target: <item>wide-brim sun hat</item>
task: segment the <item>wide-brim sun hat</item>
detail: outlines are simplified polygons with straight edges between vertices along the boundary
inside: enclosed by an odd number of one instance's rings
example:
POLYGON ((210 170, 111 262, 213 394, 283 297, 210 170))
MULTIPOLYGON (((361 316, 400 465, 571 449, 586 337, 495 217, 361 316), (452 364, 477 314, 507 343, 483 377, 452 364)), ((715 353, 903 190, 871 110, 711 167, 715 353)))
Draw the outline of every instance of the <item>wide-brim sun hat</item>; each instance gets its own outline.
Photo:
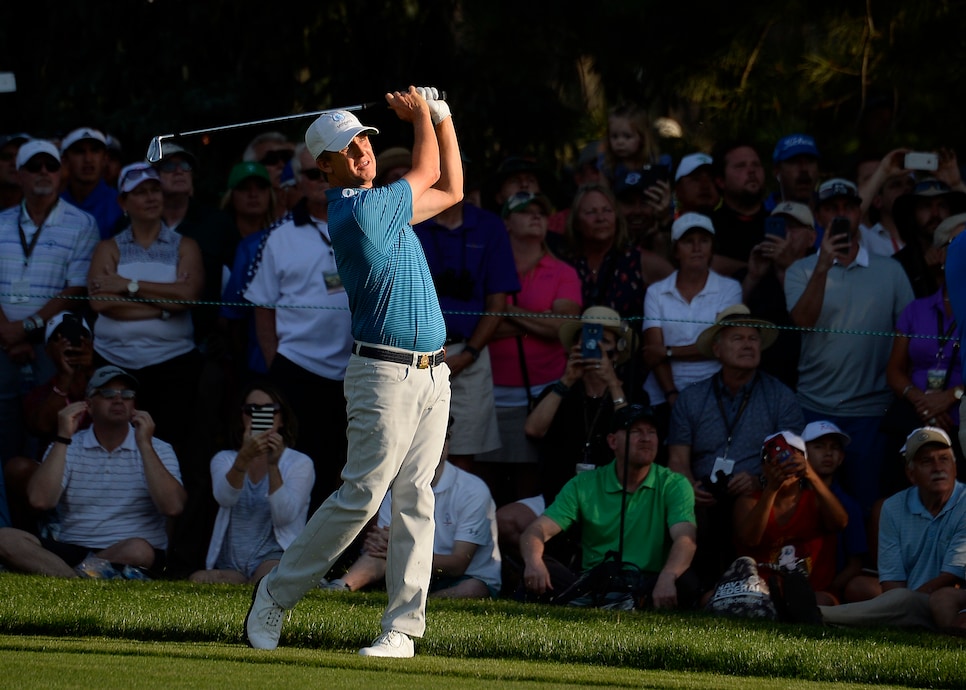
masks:
POLYGON ((702 331, 697 338, 696 347, 700 353, 706 357, 714 359, 713 344, 715 338, 720 331, 725 328, 739 326, 757 328, 760 333, 761 341, 760 350, 764 351, 773 344, 777 338, 778 334, 775 324, 764 319, 753 317, 748 307, 742 303, 727 307, 716 315, 716 323, 702 331))

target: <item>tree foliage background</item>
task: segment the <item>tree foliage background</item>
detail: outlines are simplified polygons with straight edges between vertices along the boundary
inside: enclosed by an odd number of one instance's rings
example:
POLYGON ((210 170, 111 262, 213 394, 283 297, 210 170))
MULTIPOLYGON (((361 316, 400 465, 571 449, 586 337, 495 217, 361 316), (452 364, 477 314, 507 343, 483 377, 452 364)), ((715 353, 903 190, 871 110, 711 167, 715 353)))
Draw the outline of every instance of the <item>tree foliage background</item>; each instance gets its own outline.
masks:
MULTIPOLYGON (((949 0, 732 1, 671 3, 652 0, 600 0, 594 3, 445 0, 324 0, 286 3, 168 0, 12 0, 4 5, 0 34, 0 71, 15 72, 18 92, 0 95, 0 129, 53 137, 78 126, 95 125, 119 137, 129 159, 140 158, 155 135, 378 100, 385 91, 430 82, 446 89, 473 175, 483 177, 506 155, 528 152, 558 170, 572 160, 582 144, 603 135, 608 107, 627 100, 646 105, 653 118, 671 117, 681 125, 681 137, 661 139, 661 149, 678 156, 735 135, 756 141, 767 163, 774 141, 785 132, 808 131, 817 137, 827 172, 847 172, 852 159, 866 150, 881 152, 900 144, 923 148, 950 145, 966 157, 960 75, 966 59, 966 3, 949 0)), ((201 155, 203 171, 225 173, 258 129, 242 129, 182 142, 201 155)), ((375 148, 408 143, 409 132, 379 106, 365 116, 384 131, 375 148)), ((308 119, 277 128, 299 139, 308 119)), ((224 180, 208 179, 215 190, 224 180)))

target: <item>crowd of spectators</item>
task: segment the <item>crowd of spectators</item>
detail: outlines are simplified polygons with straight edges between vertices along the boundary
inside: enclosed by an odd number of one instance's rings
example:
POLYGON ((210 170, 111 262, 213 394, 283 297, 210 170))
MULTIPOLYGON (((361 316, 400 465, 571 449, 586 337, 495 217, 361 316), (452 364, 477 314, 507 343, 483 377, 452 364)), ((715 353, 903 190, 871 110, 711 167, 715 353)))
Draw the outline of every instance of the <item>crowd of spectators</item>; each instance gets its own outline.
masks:
MULTIPOLYGON (((966 627, 948 608, 963 605, 947 589, 966 580, 966 525, 956 469, 964 466, 959 409, 964 390, 958 316, 966 318, 966 289, 956 285, 957 237, 966 225, 966 189, 955 152, 883 151, 851 169, 830 169, 811 135, 793 132, 777 141, 768 160, 748 141, 730 141, 674 159, 661 152, 640 107, 618 107, 609 116, 606 136, 583 147, 560 180, 554 167, 524 156, 510 156, 458 205, 413 227, 428 260, 447 325, 446 354, 453 388, 449 442, 436 474, 438 589, 445 596, 529 596, 547 600, 616 554, 644 572, 652 606, 697 606, 735 557, 748 555, 765 564, 804 563, 825 612, 841 603, 871 600, 896 587, 915 590, 913 623, 966 627), (933 542, 929 562, 903 563, 900 543, 911 534, 933 542)), ((315 508, 338 486, 347 448, 343 381, 352 344, 346 295, 327 227, 326 180, 304 145, 274 131, 257 134, 228 171, 202 171, 187 142, 165 142, 159 163, 136 160, 116 171, 117 140, 85 125, 55 142, 14 133, 0 138, 0 559, 7 569, 50 574, 189 577, 196 582, 252 582, 269 570, 315 508), (98 496, 126 495, 103 509, 117 521, 104 536, 90 533, 98 496), (199 174, 225 177, 220 204, 194 195, 199 174), (124 479, 86 476, 116 461, 124 463, 124 479)), ((375 586, 385 572, 386 507, 348 560, 319 585, 331 591, 375 586)), ((375 139, 379 180, 395 180, 413 164, 407 149, 375 139)), ((863 620, 861 608, 836 621, 863 620)))

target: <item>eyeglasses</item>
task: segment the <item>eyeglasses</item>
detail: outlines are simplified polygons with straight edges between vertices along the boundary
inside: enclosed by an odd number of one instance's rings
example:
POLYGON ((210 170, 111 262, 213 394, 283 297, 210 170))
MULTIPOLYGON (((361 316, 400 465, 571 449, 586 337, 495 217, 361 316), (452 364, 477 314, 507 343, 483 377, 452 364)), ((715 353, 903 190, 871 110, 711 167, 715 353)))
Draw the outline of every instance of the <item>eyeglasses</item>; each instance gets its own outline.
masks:
POLYGON ((157 167, 161 172, 172 173, 176 171, 191 172, 193 169, 192 164, 185 160, 175 161, 168 161, 162 163, 157 167))
POLYGON ((251 416, 256 412, 261 411, 271 411, 276 414, 281 411, 281 405, 277 403, 271 403, 267 404, 244 404, 241 409, 244 415, 251 416))
POLYGON ((119 396, 120 396, 122 400, 130 400, 134 399, 136 395, 136 391, 129 389, 100 388, 93 393, 107 400, 111 400, 119 396))
POLYGON ((258 162, 265 166, 269 166, 276 165, 280 163, 287 163, 293 156, 293 151, 286 149, 276 149, 269 152, 258 162))
POLYGON ((310 168, 305 170, 301 171, 301 174, 310 180, 315 181, 319 181, 322 177, 322 171, 317 168, 310 168))
POLYGON ((37 156, 32 158, 21 167, 33 174, 39 173, 43 167, 50 173, 54 173, 59 171, 61 167, 61 163, 53 158, 41 156, 37 156))

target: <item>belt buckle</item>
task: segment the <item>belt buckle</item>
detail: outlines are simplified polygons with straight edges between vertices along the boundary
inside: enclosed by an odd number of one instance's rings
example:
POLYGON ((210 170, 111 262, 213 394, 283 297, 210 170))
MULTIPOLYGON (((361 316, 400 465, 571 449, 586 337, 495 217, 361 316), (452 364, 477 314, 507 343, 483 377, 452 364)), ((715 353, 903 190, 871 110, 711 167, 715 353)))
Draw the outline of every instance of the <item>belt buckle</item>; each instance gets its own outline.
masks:
POLYGON ((422 354, 418 356, 417 365, 417 369, 426 369, 430 367, 430 356, 427 354, 422 354))

